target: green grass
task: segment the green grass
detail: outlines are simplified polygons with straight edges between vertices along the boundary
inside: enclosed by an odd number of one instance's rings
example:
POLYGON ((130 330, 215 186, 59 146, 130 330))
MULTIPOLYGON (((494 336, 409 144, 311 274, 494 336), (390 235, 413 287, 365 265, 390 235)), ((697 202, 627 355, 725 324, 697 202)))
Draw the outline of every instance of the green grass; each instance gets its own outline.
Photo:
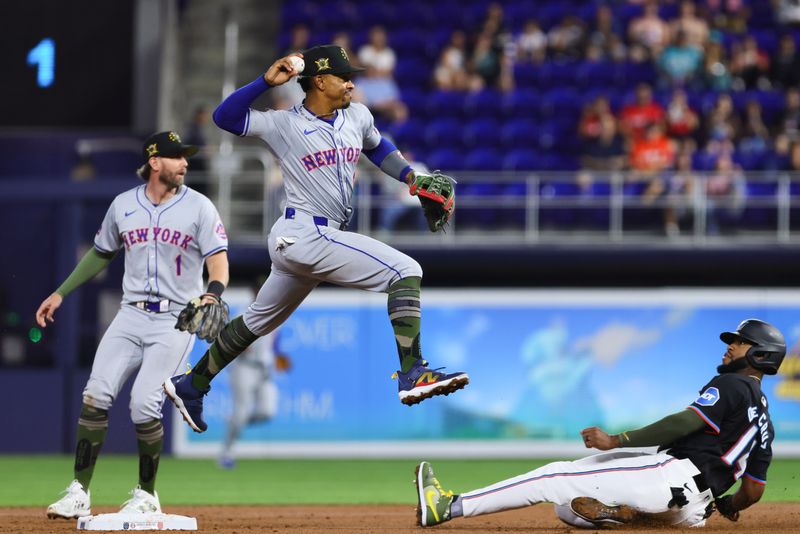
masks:
MULTIPOLYGON (((157 487, 162 503, 166 505, 191 504, 339 504, 384 503, 413 504, 415 500, 413 480, 416 461, 409 460, 240 460, 233 471, 220 470, 212 460, 183 460, 166 457, 161 462, 157 487)), ((66 456, 10 456, 0 456, 0 506, 44 506, 55 500, 71 479, 73 458, 66 456)), ((459 492, 478 488, 528 471, 543 464, 543 460, 438 460, 433 462, 437 475, 444 487, 459 492)), ((104 455, 99 459, 91 489, 93 505, 120 505, 137 481, 138 460, 132 456, 104 455)), ((800 501, 800 459, 774 461, 769 472, 769 480, 764 501, 800 501)))

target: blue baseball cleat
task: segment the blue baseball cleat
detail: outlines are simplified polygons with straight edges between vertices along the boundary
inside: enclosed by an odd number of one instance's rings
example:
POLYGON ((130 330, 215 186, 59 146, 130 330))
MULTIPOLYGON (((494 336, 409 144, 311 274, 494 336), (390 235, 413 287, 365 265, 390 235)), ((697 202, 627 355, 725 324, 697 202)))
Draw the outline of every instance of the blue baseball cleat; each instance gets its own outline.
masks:
POLYGON ((210 388, 203 391, 192 385, 191 378, 191 370, 188 373, 172 377, 163 383, 163 388, 169 398, 172 400, 184 419, 195 432, 202 433, 207 429, 207 425, 202 417, 203 407, 203 396, 207 394, 210 388))
POLYGON ((410 370, 405 373, 398 371, 392 376, 398 378, 399 397, 402 403, 410 406, 431 397, 439 395, 447 395, 465 387, 469 382, 468 374, 461 372, 447 374, 438 371, 444 368, 434 369, 427 368, 428 362, 420 358, 410 370))

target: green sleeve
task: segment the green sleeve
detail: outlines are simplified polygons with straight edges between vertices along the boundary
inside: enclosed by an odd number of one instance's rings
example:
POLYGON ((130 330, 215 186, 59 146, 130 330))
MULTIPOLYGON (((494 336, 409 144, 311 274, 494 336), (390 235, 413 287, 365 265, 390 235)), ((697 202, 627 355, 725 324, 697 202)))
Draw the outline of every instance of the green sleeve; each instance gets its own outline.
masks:
POLYGON ((116 254, 116 253, 105 254, 92 247, 83 257, 69 276, 55 292, 64 297, 86 282, 91 279, 104 269, 109 264, 116 254))
POLYGON ((656 422, 639 429, 623 432, 618 435, 620 447, 630 447, 665 446, 684 436, 701 429, 705 426, 705 422, 693 411, 688 408, 679 412, 667 416, 656 422))

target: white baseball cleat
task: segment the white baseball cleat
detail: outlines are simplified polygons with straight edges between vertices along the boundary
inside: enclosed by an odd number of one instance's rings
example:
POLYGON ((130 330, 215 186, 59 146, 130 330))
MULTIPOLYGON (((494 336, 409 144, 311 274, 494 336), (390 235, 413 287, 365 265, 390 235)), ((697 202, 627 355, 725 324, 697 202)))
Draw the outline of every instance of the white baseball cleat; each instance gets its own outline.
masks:
POLYGON ((157 492, 151 494, 137 486, 131 492, 131 498, 124 503, 120 509, 120 513, 161 513, 161 508, 157 492))
POLYGON ((60 499, 47 507, 47 517, 51 519, 61 518, 66 519, 72 519, 91 515, 90 504, 90 495, 77 480, 73 480, 68 487, 64 491, 65 495, 60 499))

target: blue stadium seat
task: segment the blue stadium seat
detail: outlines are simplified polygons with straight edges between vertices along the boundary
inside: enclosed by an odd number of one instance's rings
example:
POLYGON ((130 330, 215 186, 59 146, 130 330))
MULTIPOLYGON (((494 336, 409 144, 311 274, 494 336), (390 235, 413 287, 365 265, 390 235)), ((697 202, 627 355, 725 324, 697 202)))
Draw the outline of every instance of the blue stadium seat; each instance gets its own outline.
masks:
POLYGON ((540 70, 539 65, 528 63, 516 63, 513 68, 514 78, 518 88, 533 88, 539 86, 540 70))
POLYGON ((609 61, 591 62, 586 61, 579 64, 576 70, 576 79, 579 86, 584 90, 608 89, 621 83, 623 76, 620 65, 609 61))
POLYGON ((576 124, 581 112, 581 103, 579 94, 576 89, 566 87, 551 90, 543 95, 540 102, 540 113, 542 117, 556 117, 565 119, 574 120, 576 124))
POLYGON ((422 118, 426 112, 427 93, 422 88, 414 86, 402 85, 400 89, 401 100, 405 103, 408 108, 411 115, 416 118, 422 118))
POLYGON ((517 149, 509 152, 504 157, 502 165, 504 170, 515 171, 525 171, 538 170, 542 168, 541 160, 538 153, 530 149, 517 149))
POLYGON ((426 108, 428 117, 460 117, 463 110, 463 104, 465 97, 463 93, 452 91, 441 91, 437 90, 432 92, 428 95, 426 108))
POLYGON ((464 101, 463 116, 467 118, 480 117, 497 117, 502 107, 503 96, 499 91, 491 89, 485 89, 480 91, 468 94, 464 101))
POLYGON ((444 171, 462 170, 464 166, 464 158, 462 152, 457 150, 446 148, 434 149, 429 153, 425 162, 431 169, 440 169, 444 171))
MULTIPOLYGON (((430 82, 431 71, 432 67, 426 62, 415 57, 399 58, 396 65, 393 76, 399 87, 402 93, 407 87, 422 90, 427 88, 430 82)), ((358 83, 356 78, 356 84, 358 83)))
POLYGON ((624 81, 625 86, 630 87, 634 87, 636 84, 644 82, 649 83, 652 85, 657 81, 657 72, 654 64, 650 61, 641 63, 631 62, 623 63, 624 81))
POLYGON ((539 73, 538 86, 544 90, 561 89, 568 87, 576 87, 578 83, 577 73, 579 62, 573 61, 547 61, 542 63, 539 69, 539 73))
POLYGON ((399 147, 408 146, 415 146, 424 143, 425 127, 420 120, 413 118, 402 123, 389 126, 389 133, 393 136, 395 144, 399 147))
POLYGON ((470 147, 493 148, 498 146, 501 141, 500 126, 496 120, 488 118, 478 118, 466 123, 463 130, 462 145, 466 147, 470 147))
POLYGON ((503 115, 510 119, 524 118, 531 119, 538 117, 541 97, 537 92, 531 89, 516 89, 504 95, 502 103, 503 115))
POLYGON ((453 148, 459 148, 461 145, 461 127, 462 123, 458 120, 451 118, 442 118, 431 121, 426 128, 424 137, 426 142, 430 147, 453 148))
POLYGON ((539 132, 538 123, 530 119, 523 118, 521 119, 514 119, 509 121, 502 127, 501 138, 501 142, 504 147, 511 149, 522 148, 520 149, 530 148, 536 145, 539 132))
POLYGON ((465 169, 479 171, 483 171, 500 170, 502 167, 502 159, 500 154, 497 150, 485 148, 481 148, 469 152, 466 157, 464 164, 465 169))

